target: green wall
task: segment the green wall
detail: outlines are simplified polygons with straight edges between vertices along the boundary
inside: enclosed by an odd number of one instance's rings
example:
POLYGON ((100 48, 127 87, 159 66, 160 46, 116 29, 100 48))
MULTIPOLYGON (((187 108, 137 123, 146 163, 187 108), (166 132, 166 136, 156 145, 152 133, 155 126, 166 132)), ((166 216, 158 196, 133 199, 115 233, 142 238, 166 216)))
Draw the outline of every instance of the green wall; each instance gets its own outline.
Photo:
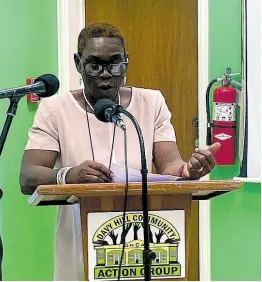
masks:
MULTIPOLYGON (((260 243, 261 229, 261 197, 260 184, 256 184, 246 183, 240 191, 235 192, 215 198, 211 202, 211 276, 212 280, 222 280, 226 281, 233 280, 243 281, 260 280, 261 266, 261 247, 260 243)), ((237 72, 241 71, 241 0, 209 0, 209 80, 219 77, 223 74, 226 67, 231 67, 233 72, 237 72)), ((231 166, 217 166, 211 174, 211 179, 231 179, 235 176, 239 176, 239 161, 237 160, 235 165, 231 166)))
MULTIPOLYGON (((54 235, 57 209, 53 207, 29 207, 27 203, 27 196, 21 195, 19 184, 19 174, 21 159, 27 139, 27 132, 32 123, 36 108, 36 104, 28 108, 25 96, 19 103, 18 111, 10 130, 1 160, 0 175, 1 186, 4 192, 4 196, 0 202, 0 209, 1 213, 0 222, 2 236, 4 247, 4 257, 3 276, 4 280, 53 280, 53 255, 54 235)), ((26 84, 26 77, 36 77, 45 73, 57 74, 57 13, 55 0, 0 0, 0 33, 1 37, 0 52, 0 89, 9 88, 26 84)), ((0 124, 3 125, 8 104, 8 100, 3 98, 0 102, 0 124)))

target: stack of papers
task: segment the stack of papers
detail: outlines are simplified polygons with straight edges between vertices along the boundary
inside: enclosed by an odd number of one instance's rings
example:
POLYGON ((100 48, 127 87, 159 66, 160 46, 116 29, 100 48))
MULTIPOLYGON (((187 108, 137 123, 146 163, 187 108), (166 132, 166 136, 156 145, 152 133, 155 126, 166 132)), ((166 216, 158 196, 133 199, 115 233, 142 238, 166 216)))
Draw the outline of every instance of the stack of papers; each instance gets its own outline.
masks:
MULTIPOLYGON (((125 166, 113 163, 110 168, 111 170, 114 174, 114 182, 117 183, 125 183, 126 179, 125 166)), ((148 182, 168 182, 166 181, 172 182, 177 180, 181 178, 175 176, 158 174, 148 173, 148 182)), ((142 182, 142 178, 141 173, 139 170, 128 168, 128 182, 142 182)))

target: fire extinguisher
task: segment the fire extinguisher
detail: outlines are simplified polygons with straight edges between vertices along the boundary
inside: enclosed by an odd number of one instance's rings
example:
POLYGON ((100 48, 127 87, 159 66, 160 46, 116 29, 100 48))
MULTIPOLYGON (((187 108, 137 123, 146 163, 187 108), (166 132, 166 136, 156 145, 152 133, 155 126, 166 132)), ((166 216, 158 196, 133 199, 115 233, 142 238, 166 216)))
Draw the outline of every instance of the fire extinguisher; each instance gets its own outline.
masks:
POLYGON ((233 75, 230 68, 227 68, 225 73, 222 78, 217 78, 212 80, 209 84, 207 88, 206 95, 207 119, 207 138, 206 142, 209 147, 212 143, 219 142, 221 146, 220 150, 214 155, 216 164, 223 165, 233 165, 235 162, 235 152, 236 130, 236 107, 237 91, 232 83, 239 84, 238 82, 232 80, 231 77, 233 75), (209 101, 210 89, 215 82, 221 82, 221 86, 214 89, 213 94, 213 106, 212 123, 211 120, 209 101))

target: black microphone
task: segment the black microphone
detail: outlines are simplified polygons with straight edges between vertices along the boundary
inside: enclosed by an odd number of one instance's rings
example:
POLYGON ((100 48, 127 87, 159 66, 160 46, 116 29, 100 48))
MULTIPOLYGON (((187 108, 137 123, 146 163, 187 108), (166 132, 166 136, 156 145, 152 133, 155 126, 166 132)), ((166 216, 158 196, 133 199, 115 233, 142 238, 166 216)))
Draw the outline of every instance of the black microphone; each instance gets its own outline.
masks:
POLYGON ((40 76, 36 79, 35 79, 34 83, 29 85, 17 87, 15 88, 3 90, 0 91, 0 99, 6 98, 10 98, 14 97, 16 98, 20 98, 28 93, 36 93, 38 96, 43 97, 47 97, 51 96, 57 92, 59 88, 60 84, 58 78, 55 76, 51 74, 45 74, 41 76, 40 76))
POLYGON ((124 130, 126 130, 126 127, 121 117, 119 116, 117 111, 116 110, 117 106, 118 107, 112 100, 108 99, 99 99, 94 106, 94 114, 98 120, 102 121, 103 122, 110 122, 114 123, 118 126, 122 128, 124 130))

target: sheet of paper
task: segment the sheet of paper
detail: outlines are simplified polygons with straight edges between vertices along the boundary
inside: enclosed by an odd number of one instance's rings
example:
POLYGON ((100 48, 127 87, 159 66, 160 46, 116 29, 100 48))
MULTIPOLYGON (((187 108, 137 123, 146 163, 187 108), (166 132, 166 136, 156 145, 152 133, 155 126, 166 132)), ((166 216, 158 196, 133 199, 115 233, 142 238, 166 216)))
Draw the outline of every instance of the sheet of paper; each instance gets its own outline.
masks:
MULTIPOLYGON (((111 168, 114 174, 114 182, 117 183, 125 183, 126 179, 125 174, 126 176, 125 170, 125 166, 114 163, 112 163, 111 168)), ((169 181, 172 182, 177 180, 181 178, 178 177, 169 175, 164 175, 158 174, 148 173, 148 182, 165 182, 169 181)), ((133 168, 128 168, 128 182, 141 182, 142 180, 141 173, 139 170, 131 169, 133 168)))

